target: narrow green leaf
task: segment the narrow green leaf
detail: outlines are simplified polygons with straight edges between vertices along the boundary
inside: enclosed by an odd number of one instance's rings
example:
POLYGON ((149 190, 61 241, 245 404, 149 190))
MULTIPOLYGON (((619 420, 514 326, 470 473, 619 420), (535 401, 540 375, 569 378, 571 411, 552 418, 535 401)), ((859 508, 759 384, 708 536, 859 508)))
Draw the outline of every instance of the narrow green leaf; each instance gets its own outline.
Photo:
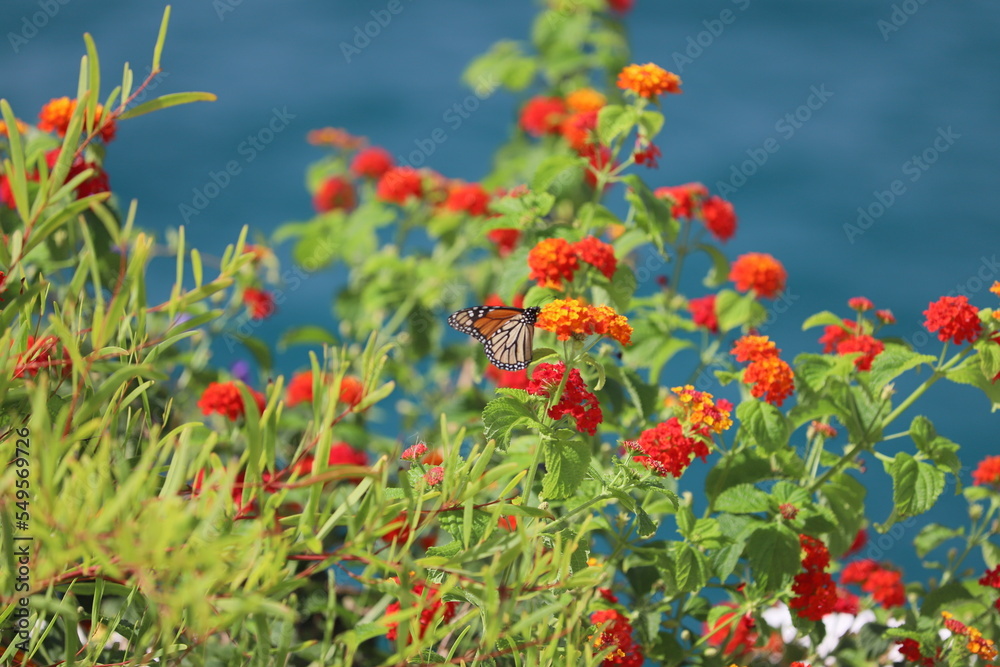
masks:
POLYGON ((161 55, 165 42, 171 10, 171 6, 166 4, 164 11, 156 42, 154 48, 152 63, 152 72, 159 72, 161 68, 161 55))
POLYGON ((123 113, 119 118, 124 119, 134 118, 144 114, 178 105, 201 101, 216 101, 218 97, 214 94, 205 92, 185 92, 168 94, 141 104, 130 109, 123 113))

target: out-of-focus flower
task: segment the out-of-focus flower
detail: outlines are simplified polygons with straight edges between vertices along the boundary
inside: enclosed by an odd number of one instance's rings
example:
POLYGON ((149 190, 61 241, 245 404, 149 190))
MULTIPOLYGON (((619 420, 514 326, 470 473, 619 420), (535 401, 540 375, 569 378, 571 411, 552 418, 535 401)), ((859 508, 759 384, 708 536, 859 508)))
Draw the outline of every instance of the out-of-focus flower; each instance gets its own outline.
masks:
POLYGON ((896 319, 891 310, 885 309, 881 309, 876 311, 875 315, 879 319, 881 323, 887 325, 896 323, 896 319))
POLYGON ((591 640, 596 653, 611 648, 611 653, 602 661, 602 667, 624 666, 629 667, 641 667, 644 661, 644 657, 640 646, 633 641, 632 628, 627 617, 615 609, 598 610, 591 614, 590 620, 593 625, 600 626, 607 624, 599 635, 592 636, 591 640))
POLYGON ((473 216, 481 216, 487 213, 491 197, 479 183, 471 183, 457 186, 452 188, 444 205, 446 209, 453 211, 463 211, 473 216))
POLYGON ((858 312, 866 312, 875 308, 872 301, 865 297, 852 297, 847 301, 849 308, 858 312))
POLYGON ((842 341, 837 344, 837 351, 838 355, 844 356, 849 354, 862 353, 854 359, 855 367, 861 371, 867 371, 871 370, 871 366, 874 359, 883 351, 885 347, 883 342, 871 336, 865 335, 852 336, 842 341))
POLYGON ((861 327, 854 321, 844 318, 841 326, 833 324, 824 326, 824 334, 819 338, 819 342, 824 345, 823 353, 829 353, 835 350, 838 344, 847 340, 852 337, 863 333, 861 327))
MULTIPOLYGON (((368 466, 368 458, 366 453, 355 449, 346 442, 335 442, 331 446, 327 461, 328 467, 345 466, 368 466)), ((312 473, 316 457, 307 454, 299 458, 294 468, 296 473, 301 476, 307 475, 312 473)), ((354 478, 348 481, 359 482, 362 478, 354 478)))
POLYGON ((598 114, 597 110, 576 112, 566 117, 561 125, 561 134, 569 145, 580 154, 592 148, 596 140, 595 135, 597 124, 598 114))
POLYGON ((390 169, 395 166, 394 159, 388 151, 379 147, 372 147, 359 151, 355 156, 350 165, 351 172, 357 177, 378 180, 390 169))
POLYGON ((600 110, 606 103, 606 99, 604 95, 594 89, 585 87, 571 92, 566 98, 566 104, 573 112, 595 112, 600 110))
POLYGON ((632 10, 635 0, 608 0, 608 5, 611 10, 622 15, 626 14, 632 10))
MULTIPOLYGON (((455 601, 444 602, 440 591, 432 585, 420 583, 416 583, 410 591, 419 598, 416 604, 420 611, 419 617, 415 620, 417 627, 413 632, 418 638, 422 639, 431 625, 439 619, 441 623, 447 623, 454 617, 459 603, 455 601)), ((386 608, 385 616, 387 620, 399 613, 402 607, 398 600, 389 604, 386 608)), ((388 622, 387 640, 393 641, 397 639, 398 622, 388 622)))
POLYGON ((634 64, 626 66, 620 73, 618 79, 618 86, 623 89, 631 90, 641 97, 652 98, 664 93, 681 93, 680 87, 681 83, 680 77, 652 63, 642 65, 634 64))
POLYGON ((733 205, 729 202, 717 196, 711 196, 703 201, 701 207, 701 213, 704 224, 711 234, 720 241, 726 242, 736 232, 737 220, 733 205))
MULTIPOLYGON (((56 132, 59 137, 64 137, 77 105, 77 100, 66 97, 52 99, 42 107, 39 115, 40 121, 37 127, 44 132, 56 132)), ((110 142, 116 134, 116 124, 114 118, 106 118, 98 130, 98 135, 104 143, 110 142)), ((95 124, 101 121, 104 114, 104 105, 97 104, 94 113, 95 124)), ((86 123, 82 130, 85 136, 87 132, 86 123)))
POLYGON ((512 515, 506 516, 498 516, 498 527, 502 530, 510 532, 515 532, 517 529, 517 521, 516 516, 512 515))
POLYGON ((363 384, 358 377, 347 375, 342 378, 340 386, 339 398, 339 402, 349 405, 353 408, 360 403, 364 395, 363 384))
MULTIPOLYGON (((729 656, 741 656, 750 652, 758 639, 758 634, 755 630, 755 623, 752 615, 748 613, 741 615, 736 619, 737 611, 721 614, 713 626, 704 625, 704 633, 708 644, 712 646, 721 647, 722 654, 729 656)), ((736 607, 732 602, 726 602, 721 605, 727 607, 736 607)))
POLYGON ((972 475, 974 485, 989 485, 1000 488, 1000 456, 986 456, 978 465, 972 475))
POLYGON ((807 535, 800 535, 800 544, 804 553, 802 559, 803 571, 795 576, 792 589, 796 596, 790 602, 788 606, 797 612, 800 617, 816 621, 822 620, 823 616, 832 611, 837 599, 836 588, 829 573, 825 572, 830 560, 829 553, 825 545, 820 541, 807 535))
POLYGON ((571 282, 576 271, 579 267, 579 260, 572 244, 561 238, 543 239, 529 252, 528 261, 530 271, 529 278, 538 281, 540 286, 559 290, 563 289, 563 281, 571 282))
POLYGON ((234 362, 230 367, 230 371, 234 378, 235 379, 246 384, 248 384, 250 377, 250 364, 246 361, 241 359, 234 362))
MULTIPOLYGON (((243 399, 236 382, 211 382, 206 388, 197 404, 205 416, 215 413, 221 414, 234 422, 239 416, 244 416, 246 411, 243 399)), ((263 412, 266 404, 264 395, 248 387, 248 391, 254 399, 259 412, 263 412)))
POLYGON ((527 134, 538 137, 547 134, 555 134, 559 133, 561 125, 567 113, 566 105, 561 99, 554 97, 537 96, 528 101, 521 111, 520 120, 520 126, 527 134))
POLYGON ((944 296, 935 302, 931 302, 924 313, 926 317, 925 326, 929 332, 937 332, 939 340, 944 341, 950 340, 956 344, 961 344, 965 341, 974 342, 979 338, 982 329, 977 309, 969 303, 967 297, 963 296, 952 297, 944 296))
POLYGON ((249 287, 244 290, 243 296, 243 300, 250 312, 251 319, 264 319, 272 315, 276 309, 275 303, 272 295, 265 290, 249 287))
POLYGON ((665 186, 657 188, 654 192, 654 197, 670 199, 673 205, 672 212, 674 217, 692 218, 695 213, 695 207, 699 205, 701 200, 708 196, 708 190, 703 184, 694 182, 677 186, 665 186))
POLYGON ((421 174, 411 167, 394 167, 385 172, 378 182, 376 190, 376 195, 380 200, 404 206, 411 198, 420 199, 423 195, 423 182, 421 174))
MULTIPOLYGON (((1000 591, 1000 564, 991 569, 986 571, 982 577, 977 581, 981 585, 991 587, 1000 591)), ((994 607, 998 610, 1000 610, 1000 597, 994 603, 994 607)))
POLYGON ((313 376, 312 371, 304 371, 294 375, 289 382, 286 391, 286 406, 291 407, 303 402, 312 402, 313 398, 313 376))
POLYGON ((484 370, 484 375, 499 387, 504 388, 526 389, 529 381, 526 369, 518 371, 510 371, 502 370, 491 364, 484 370))
POLYGON ((717 316, 715 311, 716 295, 711 294, 703 297, 696 298, 688 300, 688 307, 692 315, 692 321, 696 325, 706 329, 716 335, 719 331, 717 316))
POLYGON ((642 144, 637 140, 636 148, 633 153, 633 158, 637 164, 646 166, 653 169, 658 168, 658 160, 662 155, 661 150, 654 143, 650 142, 642 144))
POLYGON ((327 146, 344 150, 349 151, 357 150, 364 147, 367 143, 367 138, 353 135, 341 128, 327 127, 313 130, 307 134, 307 142, 312 145, 321 146, 327 146))
POLYGON ((737 291, 746 292, 753 289, 759 297, 772 299, 785 288, 787 274, 782 264, 768 253, 747 253, 739 257, 733 264, 730 271, 729 279, 735 282, 737 291))
MULTIPOLYGON (((28 125, 19 119, 15 119, 17 131, 21 135, 25 134, 28 130, 28 125)), ((9 136, 9 132, 8 127, 5 121, 0 120, 0 135, 5 136, 9 136)))
MULTIPOLYGON (((594 435, 598 426, 603 420, 603 415, 596 397, 587 388, 578 369, 572 369, 567 377, 560 400, 548 410, 548 416, 555 421, 566 415, 572 416, 578 431, 594 435)), ((566 372, 565 364, 561 362, 557 364, 540 363, 534 369, 527 390, 531 395, 551 396, 551 392, 558 387, 566 372)))
POLYGON ((887 609, 902 606, 905 602, 905 591, 900 572, 884 568, 877 562, 871 559, 862 559, 848 564, 841 573, 840 580, 843 585, 859 584, 862 590, 872 595, 874 600, 878 602, 887 609))
POLYGON ((580 260, 597 268, 609 281, 613 276, 617 268, 617 263, 612 246, 592 236, 588 236, 572 245, 573 249, 580 260))
POLYGON ((539 328, 556 333, 558 340, 567 340, 574 335, 581 336, 596 334, 611 337, 623 345, 629 345, 631 341, 632 328, 625 317, 616 313, 611 307, 586 305, 577 299, 553 300, 543 305, 535 324, 539 328))
MULTIPOLYGON (((82 156, 76 156, 71 164, 63 182, 68 182, 88 169, 93 170, 90 176, 75 187, 75 194, 77 199, 96 194, 110 191, 108 175, 98 163, 85 161, 82 156)), ((46 153, 46 162, 51 174, 55 168, 61 154, 61 149, 57 148, 46 153)))
POLYGON ((350 211, 356 206, 356 196, 353 187, 349 181, 339 176, 332 176, 324 181, 318 188, 313 197, 313 204, 316 211, 321 213, 336 210, 350 211))
MULTIPOLYGON (((602 146, 589 146, 580 154, 588 159, 588 166, 584 174, 584 181, 592 188, 597 188, 598 174, 612 170, 617 167, 617 162, 613 162, 613 156, 609 148, 602 146), (610 164, 610 170, 607 168, 610 164)), ((612 184, 606 183, 604 187, 607 189, 612 184)))
POLYGON ((35 377, 40 369, 61 368, 61 376, 68 377, 72 371, 72 362, 68 352, 56 336, 47 336, 37 337, 29 335, 27 339, 27 346, 24 353, 18 354, 15 369, 13 373, 13 378, 21 378, 26 374, 30 377, 35 377), (57 357, 59 347, 63 347, 61 358, 57 357))
POLYGON ((427 451, 427 446, 423 443, 417 443, 404 450, 400 457, 402 460, 411 461, 418 461, 427 451))
POLYGON ((515 228, 496 228, 487 232, 487 238, 496 245, 498 253, 500 257, 505 257, 510 254, 517 245, 521 235, 520 230, 515 228))
POLYGON ((444 468, 440 466, 435 466, 426 472, 423 476, 429 486, 434 486, 440 484, 444 478, 444 468))

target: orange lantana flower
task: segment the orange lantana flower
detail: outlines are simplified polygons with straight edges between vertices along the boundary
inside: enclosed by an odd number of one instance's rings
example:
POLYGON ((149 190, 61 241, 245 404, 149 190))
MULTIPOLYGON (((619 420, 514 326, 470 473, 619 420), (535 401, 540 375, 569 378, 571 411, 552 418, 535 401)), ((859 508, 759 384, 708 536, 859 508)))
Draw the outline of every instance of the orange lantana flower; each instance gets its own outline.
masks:
POLYGON ((579 260, 573 246, 567 240, 559 238, 541 240, 528 254, 528 263, 531 270, 528 277, 538 281, 540 286, 561 290, 563 281, 572 281, 575 272, 579 266, 579 260))
POLYGON ((568 106, 572 111, 577 112, 598 111, 605 105, 606 99, 604 95, 591 88, 582 88, 571 93, 566 97, 566 102, 568 106))
MULTIPOLYGON (((16 121, 16 126, 19 134, 23 134, 27 132, 28 126, 23 122, 19 119, 15 119, 16 121)), ((0 135, 4 136, 8 136, 8 129, 7 125, 5 121, 0 120, 0 135)))
POLYGON ((787 274, 782 264, 768 253, 747 253, 739 257, 733 264, 728 278, 736 283, 736 289, 741 292, 746 292, 753 289, 759 297, 772 299, 785 288, 787 274))
POLYGON ((744 373, 743 383, 755 385, 750 389, 752 395, 774 405, 779 405, 794 392, 794 373, 788 363, 779 358, 780 349, 765 336, 744 336, 735 343, 732 352, 739 362, 751 362, 744 373))
POLYGON ((672 387, 671 392, 677 395, 685 415, 685 421, 696 430, 704 428, 719 434, 731 427, 733 423, 730 417, 733 406, 729 401, 722 399, 716 402, 712 394, 695 390, 692 385, 672 387))
POLYGON ((766 336, 747 335, 736 341, 732 350, 732 353, 739 362, 756 361, 766 358, 777 356, 780 352, 775 343, 766 336))
POLYGON ((629 345, 631 341, 632 328, 625 317, 618 314, 609 306, 595 306, 587 305, 576 299, 554 300, 543 306, 538 316, 535 326, 556 333, 558 340, 566 340, 575 335, 584 336, 595 334, 607 336, 616 340, 623 345, 629 345))
MULTIPOLYGON (((65 135, 77 104, 77 100, 66 97, 52 99, 42 108, 39 115, 40 121, 37 128, 45 132, 55 132, 61 137, 65 135)), ((114 119, 108 118, 100 128, 99 133, 100 138, 106 143, 110 142, 114 137, 116 132, 116 125, 114 119)), ((99 122, 104 115, 103 105, 97 104, 95 110, 95 120, 99 122)), ((86 125, 83 132, 86 134, 86 125)))
POLYGON ((356 150, 367 146, 367 138, 353 135, 341 128, 326 127, 309 131, 307 135, 307 142, 313 145, 320 146, 328 146, 345 150, 356 150))
POLYGON ((652 63, 641 65, 634 64, 626 66, 619 74, 618 84, 620 88, 634 91, 637 95, 647 98, 654 97, 663 93, 681 93, 680 87, 681 81, 680 77, 652 63))

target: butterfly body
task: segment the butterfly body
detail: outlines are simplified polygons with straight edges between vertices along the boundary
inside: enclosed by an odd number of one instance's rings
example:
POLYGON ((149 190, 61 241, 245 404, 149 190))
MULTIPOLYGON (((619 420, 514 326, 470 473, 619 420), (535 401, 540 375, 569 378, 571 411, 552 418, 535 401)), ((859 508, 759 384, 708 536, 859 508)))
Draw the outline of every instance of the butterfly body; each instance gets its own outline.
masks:
POLYGON ((541 308, 533 307, 524 309, 506 306, 476 306, 457 311, 448 317, 448 324, 456 330, 471 336, 483 344, 484 350, 489 360, 498 368, 509 371, 523 370, 531 362, 534 326, 541 308))

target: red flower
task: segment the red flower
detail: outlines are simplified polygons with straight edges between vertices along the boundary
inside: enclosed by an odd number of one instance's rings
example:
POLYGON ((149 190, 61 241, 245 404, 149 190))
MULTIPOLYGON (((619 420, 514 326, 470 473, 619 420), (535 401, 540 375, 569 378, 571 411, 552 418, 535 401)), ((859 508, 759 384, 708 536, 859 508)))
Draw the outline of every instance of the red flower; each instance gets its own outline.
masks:
POLYGON ((573 245, 573 249, 579 259, 599 269, 604 276, 610 280, 613 276, 617 268, 617 263, 612 246, 592 236, 588 236, 573 245))
POLYGON ((853 297, 848 300, 848 306, 853 310, 860 312, 865 312, 874 309, 874 305, 872 301, 865 297, 853 297))
POLYGON ((404 450, 400 457, 401 460, 416 461, 427 452, 427 446, 423 443, 418 443, 411 446, 404 450))
POLYGON ((631 11, 634 5, 635 0, 608 0, 608 5, 611 10, 619 14, 625 14, 631 11))
POLYGON ((379 181, 376 190, 376 197, 383 201, 404 205, 411 198, 421 198, 423 194, 423 186, 421 174, 411 167, 394 167, 385 172, 379 181))
POLYGON ((510 532, 515 532, 517 528, 517 523, 516 516, 512 515, 508 516, 498 516, 498 527, 503 530, 510 532))
MULTIPOLYGON (((578 369, 572 369, 566 382, 559 402, 550 408, 547 414, 552 420, 558 420, 567 415, 573 416, 577 431, 594 435, 598 426, 603 420, 603 415, 596 397, 587 388, 578 369)), ((557 364, 540 363, 535 368, 527 388, 529 394, 549 397, 553 388, 558 387, 566 372, 565 364, 561 362, 557 364)))
POLYGON ((641 667, 644 661, 644 657, 640 646, 634 643, 632 636, 633 631, 628 618, 616 610, 606 609, 592 613, 590 619, 591 623, 596 626, 606 625, 600 635, 591 637, 595 651, 599 652, 613 646, 612 652, 602 661, 602 667, 622 666, 631 667, 641 667))
POLYGON ((567 113, 566 104, 559 98, 538 96, 533 98, 523 107, 520 117, 520 126, 526 133, 537 137, 546 134, 554 134, 559 133, 561 124, 567 113))
POLYGON ((324 181, 317 190, 313 197, 313 203, 315 210, 322 213, 334 210, 341 210, 350 211, 356 206, 356 198, 354 190, 350 182, 340 176, 333 176, 324 181))
POLYGON ((342 378, 340 386, 339 401, 351 406, 352 408, 360 403, 364 395, 362 382, 358 378, 349 375, 342 378))
MULTIPOLYGON (((580 154, 588 158, 588 166, 584 174, 584 181, 592 188, 597 188, 597 174, 609 171, 608 166, 612 161, 613 157, 609 148, 602 146, 596 148, 592 147, 580 154)), ((617 162, 611 165, 611 169, 617 168, 617 162)), ((605 188, 609 187, 610 184, 606 184, 605 188)))
POLYGON ((753 289, 759 297, 768 298, 773 298, 784 289, 787 278, 787 274, 782 264, 771 255, 764 253, 749 253, 740 256, 733 264, 730 272, 729 279, 735 282, 737 291, 746 292, 753 289))
POLYGON ((746 335, 737 340, 734 344, 732 352, 738 362, 757 361, 764 359, 778 356, 780 352, 775 343, 765 336, 746 335))
POLYGON ((579 153, 583 153, 595 143, 595 133, 597 125, 598 110, 588 110, 574 113, 566 117, 562 123, 560 130, 562 135, 569 145, 579 153))
POLYGON ((830 560, 829 552, 822 542, 806 535, 800 535, 800 543, 804 553, 802 561, 803 572, 794 576, 793 591, 796 595, 789 603, 790 609, 796 610, 799 617, 817 621, 833 610, 837 600, 836 588, 829 573, 825 572, 830 560))
POLYGON ((860 584, 864 582, 870 577, 872 573, 880 569, 880 567, 876 561, 872 559, 863 559, 849 563, 841 572, 840 580, 843 585, 860 584))
POLYGON ((452 211, 464 211, 473 216, 486 215, 491 196, 477 183, 458 185, 450 190, 444 207, 452 211))
POLYGON ((696 456, 704 461, 710 452, 704 440, 699 437, 690 437, 685 435, 683 426, 677 417, 672 417, 666 421, 642 432, 637 442, 643 454, 635 457, 636 461, 662 475, 669 473, 676 478, 680 477, 696 456))
POLYGON ((272 295, 267 291, 254 288, 246 288, 243 295, 243 299, 250 311, 250 317, 255 320, 267 318, 275 312, 276 308, 272 295))
POLYGON ((887 309, 881 309, 876 311, 876 317, 884 324, 896 324, 896 319, 891 311, 887 309))
POLYGON ((855 367, 861 371, 870 371, 873 360, 884 350, 884 342, 867 335, 852 336, 842 341, 837 344, 837 354, 843 356, 854 353, 863 353, 854 359, 855 367))
POLYGON ((702 218, 705 225, 715 238, 723 242, 732 237, 736 230, 737 220, 733 205, 729 202, 717 196, 711 196, 703 202, 701 208, 702 218))
MULTIPOLYGON (((234 421, 239 417, 245 415, 245 407, 242 396, 236 383, 231 381, 226 383, 212 382, 206 388, 197 404, 205 416, 215 413, 221 414, 234 421)), ((249 392, 257 404, 258 412, 263 412, 266 404, 264 395, 248 387, 249 392)))
POLYGON ((691 313, 694 324, 706 329, 714 334, 719 332, 717 316, 715 310, 716 295, 712 294, 702 297, 688 300, 688 306, 691 313))
POLYGON ((313 380, 311 371, 306 371, 295 374, 289 382, 286 395, 286 406, 291 407, 303 402, 312 402, 313 398, 313 380))
POLYGON ((794 392, 794 374, 789 364, 777 357, 773 357, 757 361, 751 362, 745 371, 743 378, 743 383, 755 385, 751 388, 751 394, 758 398, 763 397, 766 402, 779 406, 794 392))
POLYGON ((707 187, 700 183, 689 183, 677 186, 665 186, 655 189, 654 196, 661 198, 669 198, 673 203, 672 216, 690 218, 694 216, 694 208, 708 193, 707 187))
MULTIPOLYGON (((89 169, 93 170, 92 174, 75 188, 75 194, 77 199, 92 195, 110 191, 109 180, 106 173, 99 164, 92 162, 86 162, 82 156, 76 156, 73 161, 67 173, 64 183, 68 182, 80 174, 89 169)), ((46 153, 46 162, 50 171, 54 170, 61 154, 61 149, 56 148, 46 153)), ((13 207, 13 199, 11 198, 10 206, 13 207)))
POLYGON ((925 326, 930 332, 938 332, 938 338, 942 341, 952 340, 955 344, 960 344, 964 341, 974 342, 979 338, 981 331, 981 323, 978 316, 978 310, 970 304, 965 296, 952 297, 944 296, 937 301, 929 304, 928 309, 923 313, 926 317, 925 326))
POLYGON ((392 527, 381 537, 388 542, 405 542, 409 539, 410 531, 409 520, 406 512, 404 511, 386 525, 386 527, 392 527))
MULTIPOLYGON (((732 621, 738 612, 723 613, 717 620, 715 625, 710 627, 705 623, 704 633, 707 637, 707 643, 712 646, 724 646, 721 651, 725 655, 743 655, 750 652, 758 638, 758 634, 755 630, 755 624, 752 615, 748 613, 741 616, 738 621, 732 621)), ((726 602, 721 605, 728 607, 736 607, 732 602, 726 602)))
POLYGON ((871 574, 867 580, 862 585, 862 590, 871 593, 874 599, 887 609, 903 606, 905 602, 905 592, 900 572, 886 569, 879 569, 871 574))
POLYGON ((517 245, 521 235, 520 229, 512 228, 497 228, 487 232, 487 238, 496 245, 498 253, 501 257, 505 257, 510 254, 517 245))
POLYGON ((658 158, 662 156, 660 149, 650 141, 644 148, 640 149, 637 141, 636 149, 633 154, 633 158, 637 164, 644 165, 650 168, 658 168, 658 158))
POLYGON ((538 281, 540 286, 561 290, 563 280, 572 281, 575 272, 579 266, 578 257, 572 244, 561 238, 541 240, 529 253, 528 260, 530 271, 529 278, 538 281))
POLYGON ((499 369, 491 364, 485 370, 484 375, 499 387, 506 388, 527 389, 529 381, 526 369, 518 371, 507 371, 499 369))
MULTIPOLYGON (((332 467, 344 465, 357 466, 368 466, 368 458, 365 452, 356 450, 348 444, 343 442, 335 442, 331 446, 328 458, 328 466, 332 467)), ((309 454, 300 458, 295 466, 295 470, 300 476, 312 473, 315 458, 309 454)), ((360 481, 359 478, 353 481, 360 481)))
POLYGON ((440 466, 435 466, 426 472, 423 476, 429 486, 434 486, 441 483, 444 478, 444 468, 440 466))
MULTIPOLYGON (((420 598, 417 604, 421 611, 417 621, 419 626, 415 633, 418 637, 422 639, 431 625, 440 617, 441 623, 447 623, 454 617, 459 603, 455 601, 444 602, 439 590, 435 586, 418 583, 411 588, 412 593, 420 598)), ((390 618, 401 611, 400 602, 396 601, 386 607, 386 618, 390 618)), ((394 641, 397 637, 398 622, 389 622, 388 626, 387 639, 394 641)))
POLYGON ((861 329, 857 323, 851 320, 842 318, 843 326, 833 325, 828 325, 824 327, 824 334, 819 338, 819 342, 824 345, 824 353, 829 353, 836 349, 837 345, 855 335, 861 334, 861 329))
POLYGON ((974 485, 991 485, 996 487, 1000 487, 1000 456, 988 456, 981 461, 978 465, 972 476, 974 485))
POLYGON ((350 167, 351 171, 359 178, 369 178, 374 180, 378 180, 390 169, 395 165, 394 161, 390 153, 385 149, 377 147, 371 147, 358 152, 352 161, 350 167))
MULTIPOLYGON (((854 540, 844 555, 846 557, 860 552, 864 547, 867 544, 868 538, 866 530, 863 528, 858 531, 854 540)), ((834 431, 833 436, 836 436, 836 431, 834 431)))
POLYGON ((22 378, 25 373, 30 377, 34 377, 39 370, 62 366, 62 377, 68 377, 72 371, 72 362, 67 349, 63 348, 62 359, 55 358, 54 355, 60 345, 59 339, 55 336, 36 337, 29 334, 27 341, 27 347, 25 353, 17 355, 17 361, 13 375, 14 378, 22 378))
MULTIPOLYGON (((977 581, 980 585, 994 588, 1000 590, 1000 564, 992 569, 985 572, 983 576, 977 581)), ((1000 598, 998 598, 993 605, 1000 612, 1000 598)))

